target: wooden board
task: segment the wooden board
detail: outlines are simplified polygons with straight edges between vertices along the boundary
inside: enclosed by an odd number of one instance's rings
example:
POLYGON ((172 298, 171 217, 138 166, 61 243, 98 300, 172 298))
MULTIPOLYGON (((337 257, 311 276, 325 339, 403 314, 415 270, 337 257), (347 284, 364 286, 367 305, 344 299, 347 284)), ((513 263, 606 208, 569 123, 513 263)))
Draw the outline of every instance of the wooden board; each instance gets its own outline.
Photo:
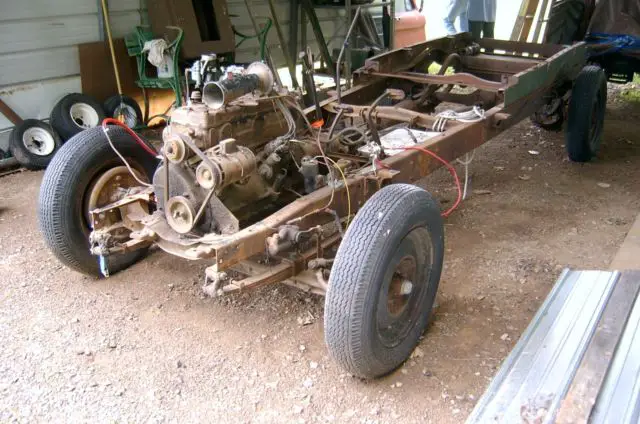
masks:
POLYGON ((182 28, 184 32, 184 38, 181 50, 181 57, 188 59, 195 59, 206 53, 224 53, 234 51, 235 43, 235 37, 232 30, 226 2, 211 0, 201 0, 213 2, 209 6, 213 7, 219 38, 218 40, 202 40, 197 20, 203 15, 196 15, 192 2, 177 0, 148 0, 148 8, 149 20, 154 34, 161 35, 166 35, 171 39, 176 32, 165 28, 169 26, 177 26, 182 28))
MULTIPOLYGON (((78 51, 80 66, 80 73, 82 85, 82 92, 95 97, 98 101, 103 102, 109 97, 117 93, 117 87, 111 59, 109 47, 107 41, 78 44, 78 51)), ((140 89, 134 84, 137 77, 137 68, 135 58, 128 56, 123 39, 115 39, 114 44, 123 91, 126 94, 131 96, 136 94, 140 89)))
MULTIPOLYGON (((117 88, 109 48, 106 42, 83 43, 78 46, 82 92, 95 97, 98 101, 103 102, 110 96, 117 94, 117 88)), ((133 98, 139 103, 144 114, 144 110, 142 90, 134 84, 137 77, 137 67, 135 58, 128 56, 123 39, 115 39, 114 43, 122 87, 124 94, 133 98)), ((172 90, 147 90, 149 98, 150 108, 149 116, 151 116, 165 112, 175 98, 172 90)))

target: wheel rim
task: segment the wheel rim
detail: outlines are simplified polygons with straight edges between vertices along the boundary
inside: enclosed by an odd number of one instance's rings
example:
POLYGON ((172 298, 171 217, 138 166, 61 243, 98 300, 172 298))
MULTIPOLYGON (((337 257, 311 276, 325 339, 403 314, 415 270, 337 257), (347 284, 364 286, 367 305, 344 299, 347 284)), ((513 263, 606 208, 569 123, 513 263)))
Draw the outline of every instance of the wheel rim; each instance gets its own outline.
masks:
POLYGON ((551 101, 551 102, 544 105, 543 108, 535 113, 535 120, 541 125, 548 126, 552 126, 559 123, 562 119, 562 99, 556 98, 551 101))
MULTIPOLYGON (((109 169, 98 176, 88 189, 85 196, 85 218, 88 226, 92 228, 91 217, 91 211, 117 201, 126 195, 129 188, 135 187, 140 185, 131 174, 126 166, 119 166, 109 169)), ((116 210, 112 210, 100 217, 102 225, 112 225, 120 220, 120 214, 116 210)), ((136 170, 136 175, 143 181, 149 180, 136 170)))
POLYGON ((99 117, 97 111, 93 107, 86 103, 74 103, 71 107, 69 112, 72 119, 75 124, 79 127, 86 129, 90 128, 95 127, 99 124, 99 117))
POLYGON ((394 271, 390 284, 387 299, 387 309, 390 315, 397 318, 406 308, 409 302, 410 296, 413 290, 414 282, 416 275, 416 262, 414 257, 407 255, 400 260, 394 271))
POLYGON ((408 233, 401 242, 396 252, 388 265, 388 270, 378 299, 376 315, 376 325, 378 338, 381 344, 388 348, 393 348, 401 344, 411 331, 422 314, 428 311, 420 309, 427 295, 435 259, 434 251, 430 233, 426 227, 417 227, 408 233))
POLYGON ((134 128, 138 123, 137 115, 135 109, 131 106, 124 103, 120 103, 115 109, 113 114, 114 118, 120 121, 130 128, 134 128))
POLYGON ((32 127, 25 130, 22 136, 22 140, 24 147, 31 153, 40 156, 49 156, 55 149, 55 140, 52 134, 43 128, 37 127, 32 127))

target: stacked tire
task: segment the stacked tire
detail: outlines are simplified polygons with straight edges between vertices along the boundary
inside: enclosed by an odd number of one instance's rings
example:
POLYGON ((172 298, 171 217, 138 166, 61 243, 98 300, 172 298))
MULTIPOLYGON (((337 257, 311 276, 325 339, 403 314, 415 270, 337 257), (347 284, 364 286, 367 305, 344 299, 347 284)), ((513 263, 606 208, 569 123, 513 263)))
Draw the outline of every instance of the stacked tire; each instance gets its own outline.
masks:
POLYGON ((101 105, 91 97, 76 92, 65 96, 54 106, 48 123, 35 119, 28 119, 15 126, 10 136, 9 150, 21 166, 33 170, 46 168, 57 151, 65 141, 84 130, 98 126, 105 117, 105 113, 101 105))
POLYGON ((127 127, 132 128, 139 126, 143 123, 143 118, 141 109, 137 102, 131 97, 123 95, 114 95, 106 100, 103 105, 106 116, 117 119, 124 123, 127 127))
POLYGON ((9 149, 11 153, 20 165, 28 169, 35 170, 45 168, 49 163, 58 149, 62 145, 62 141, 55 130, 48 124, 42 121, 35 119, 28 119, 15 126, 10 136, 9 149))
POLYGON ((100 125, 106 116, 103 107, 96 100, 89 96, 78 93, 73 93, 65 96, 55 105, 51 112, 50 121, 52 127, 60 136, 65 141, 84 130, 100 125))

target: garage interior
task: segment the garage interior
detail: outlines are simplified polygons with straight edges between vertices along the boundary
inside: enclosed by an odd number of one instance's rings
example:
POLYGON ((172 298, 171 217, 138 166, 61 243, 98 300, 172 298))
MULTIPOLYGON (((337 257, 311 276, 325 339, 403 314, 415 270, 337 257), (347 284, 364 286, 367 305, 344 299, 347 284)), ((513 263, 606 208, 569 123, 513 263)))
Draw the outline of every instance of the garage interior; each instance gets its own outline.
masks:
MULTIPOLYGON (((618 358, 637 353, 640 270, 639 116, 640 11, 632 1, 497 0, 496 40, 472 40, 463 34, 447 38, 442 26, 443 2, 337 2, 308 0, 228 1, 127 0, 63 2, 5 2, 0 22, 0 168, 0 279, 4 288, 0 309, 0 326, 3 334, 0 413, 1 421, 232 422, 535 422, 599 421, 632 422, 638 414, 632 385, 640 364, 618 358), (146 197, 169 209, 169 154, 167 134, 185 134, 196 118, 180 110, 251 108, 273 103, 264 125, 249 136, 276 140, 286 131, 287 113, 276 110, 276 100, 292 110, 299 129, 309 119, 310 144, 319 143, 323 131, 340 133, 362 118, 363 139, 388 138, 386 123, 403 122, 446 135, 467 130, 474 136, 428 146, 446 165, 410 149, 429 140, 399 146, 403 153, 357 158, 351 145, 328 162, 317 162, 337 152, 316 152, 314 180, 279 186, 290 195, 238 201, 236 220, 207 227, 203 238, 267 221, 287 201, 290 206, 324 189, 349 207, 345 218, 335 205, 336 239, 348 237, 349 231, 372 195, 357 199, 352 183, 365 168, 393 182, 403 182, 402 157, 410 155, 421 172, 409 180, 432 196, 444 216, 444 260, 429 323, 412 353, 390 372, 371 378, 342 366, 328 340, 325 293, 336 280, 333 256, 313 284, 292 264, 259 260, 252 266, 275 274, 284 265, 292 267, 283 284, 241 284, 212 277, 210 258, 188 261, 189 249, 177 256, 157 237, 143 259, 122 271, 93 251, 95 276, 84 275, 60 261, 43 232, 42 191, 53 171, 45 169, 70 139, 99 144, 103 119, 111 117, 137 132, 167 172, 159 185, 154 174, 145 181, 160 189, 146 197), (582 160, 583 151, 571 150, 571 96, 584 65, 599 68, 606 88, 599 144, 582 160), (402 103, 419 97, 407 83, 438 85, 443 106, 482 83, 482 93, 464 111, 480 114, 469 123, 459 116, 441 121, 442 105, 433 105, 433 119, 422 109, 410 116, 402 103), (395 60, 402 55, 418 60, 422 44, 435 50, 450 45, 478 48, 454 67, 440 56, 419 76, 395 60), (578 33, 554 30, 553 10, 581 4, 578 33), (527 74, 539 69, 538 78, 565 82, 523 88, 527 74), (253 221, 248 217, 265 203, 264 212, 253 221), (534 101, 542 101, 532 114, 523 114, 534 101), (629 378, 614 386, 615 371, 629 378), (489 72, 475 56, 489 57, 489 72), (576 338, 562 345, 562 331, 576 338), (494 70, 504 62, 515 68, 494 70), (353 42, 342 48, 347 33, 353 42), (582 47, 591 56, 582 62, 582 47)), ((228 138, 223 128, 210 141, 239 163, 249 156, 240 126, 250 118, 239 113, 228 138)), ((245 171, 263 175, 259 164, 225 169, 217 183, 225 188, 247 185, 245 171)), ((301 240, 296 255, 310 242, 314 259, 324 259, 319 252, 340 250, 322 246, 321 236, 301 240)), ((291 247, 279 232, 281 239, 257 248, 275 257, 291 247)), ((293 152, 290 157, 303 176, 306 157, 293 152)), ((183 234, 193 233, 204 208, 191 208, 196 217, 183 234)), ((106 201, 84 212, 94 221, 106 201)), ((130 246, 147 248, 153 242, 143 237, 130 246)), ((129 134, 110 129, 110 143, 129 134)), ((96 220, 87 233, 111 227, 96 220)), ((229 259, 218 245, 214 262, 229 259)), ((306 209, 297 224, 318 211, 306 209)), ((145 192, 126 192, 140 201, 145 192)), ((168 222, 179 234, 181 221, 168 222)), ((197 151, 191 159, 196 177, 197 151)))

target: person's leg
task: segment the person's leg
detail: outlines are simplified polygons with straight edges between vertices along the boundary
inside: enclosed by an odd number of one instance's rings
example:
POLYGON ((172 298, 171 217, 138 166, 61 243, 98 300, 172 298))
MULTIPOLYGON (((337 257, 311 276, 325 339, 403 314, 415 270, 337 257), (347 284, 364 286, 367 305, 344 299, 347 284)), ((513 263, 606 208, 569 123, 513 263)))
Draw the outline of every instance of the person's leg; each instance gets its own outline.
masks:
POLYGON ((483 29, 483 22, 481 21, 469 21, 469 30, 471 33, 473 37, 473 39, 477 41, 481 38, 483 29))
POLYGON ((495 38, 494 36, 495 22, 484 22, 482 31, 483 33, 483 38, 495 38))
POLYGON ((468 30, 467 25, 467 20, 466 13, 468 2, 468 0, 449 0, 446 7, 443 22, 446 30, 449 35, 453 35, 458 33, 454 25, 456 18, 460 17, 460 23, 461 31, 465 32, 468 30))
POLYGON ((468 15, 467 11, 468 1, 464 1, 462 5, 461 4, 461 9, 459 17, 460 23, 460 28, 461 32, 469 32, 469 24, 468 15))
POLYGON ((454 24, 457 16, 457 12, 458 0, 449 0, 445 8, 445 14, 443 19, 444 27, 448 35, 453 35, 457 33, 454 24))

